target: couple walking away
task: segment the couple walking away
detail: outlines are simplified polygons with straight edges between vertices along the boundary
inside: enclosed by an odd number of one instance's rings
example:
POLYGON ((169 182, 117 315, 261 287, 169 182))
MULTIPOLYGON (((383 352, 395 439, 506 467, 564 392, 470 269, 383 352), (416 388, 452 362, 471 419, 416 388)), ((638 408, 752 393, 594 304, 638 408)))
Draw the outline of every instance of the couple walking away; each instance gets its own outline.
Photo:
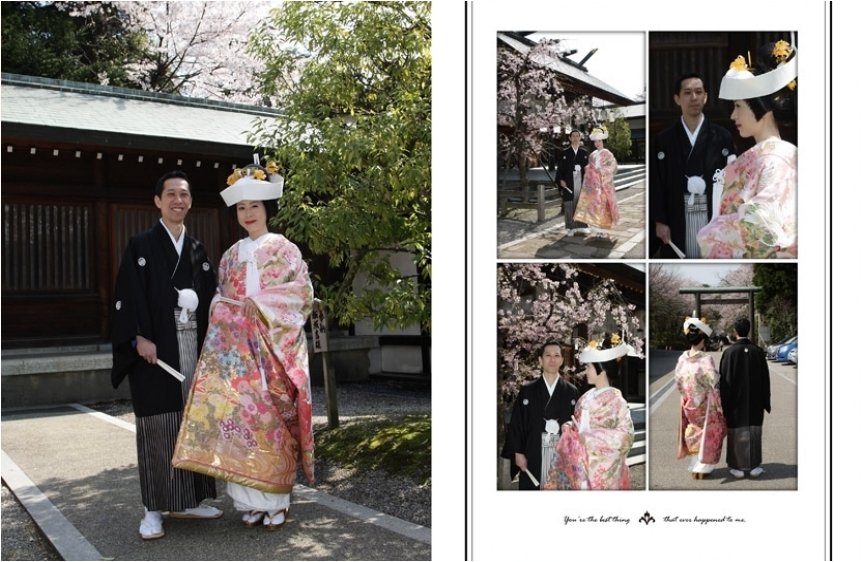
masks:
POLYGON ((726 458, 730 473, 736 478, 743 478, 747 471, 752 478, 763 475, 761 443, 764 412, 770 412, 770 382, 768 366, 763 351, 749 339, 750 321, 742 317, 735 322, 736 341, 723 352, 718 373, 712 356, 705 352, 706 341, 712 334, 712 329, 694 314, 683 323, 683 329, 691 348, 682 354, 675 369, 676 384, 681 396, 677 450, 677 459, 689 458, 688 469, 693 479, 703 479, 709 476, 720 460, 723 440, 728 435, 726 458))

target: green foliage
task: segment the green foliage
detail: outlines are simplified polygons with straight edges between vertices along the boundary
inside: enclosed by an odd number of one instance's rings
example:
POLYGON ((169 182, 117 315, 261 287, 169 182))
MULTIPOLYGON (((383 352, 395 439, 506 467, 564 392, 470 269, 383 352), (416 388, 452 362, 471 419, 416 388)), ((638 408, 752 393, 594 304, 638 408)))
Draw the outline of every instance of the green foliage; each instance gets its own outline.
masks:
POLYGON ((405 476, 425 485, 431 484, 431 419, 429 414, 382 418, 377 418, 347 423, 335 429, 324 429, 315 431, 315 441, 316 457, 331 460, 339 465, 360 470, 383 470, 394 476, 405 476))
POLYGON ((608 123, 609 136, 606 142, 606 147, 614 154, 616 159, 621 162, 630 156, 632 146, 631 131, 628 123, 621 112, 617 112, 616 119, 612 122, 608 123))
POLYGON ((771 340, 775 342, 780 341, 797 333, 797 265, 781 263, 759 263, 753 265, 753 285, 762 287, 762 291, 758 292, 755 299, 756 309, 761 314, 761 321, 769 327, 771 340))
POLYGON ((132 29, 129 18, 114 5, 106 2, 2 2, 2 72, 128 87, 137 87, 128 70, 128 65, 143 60, 148 50, 148 40, 141 31, 132 29))
POLYGON ((345 269, 344 278, 328 286, 316 285, 329 310, 344 325, 368 317, 378 326, 405 326, 418 322, 427 330, 430 324, 431 234, 431 49, 430 4, 422 2, 380 2, 330 3, 286 2, 274 12, 266 27, 251 37, 249 51, 265 65, 260 75, 262 93, 273 105, 284 109, 276 129, 257 128, 252 134, 253 142, 267 149, 285 168, 285 192, 277 222, 289 238, 305 244, 315 254, 327 256, 332 267, 345 269), (407 256, 412 267, 397 267, 392 260, 407 256))

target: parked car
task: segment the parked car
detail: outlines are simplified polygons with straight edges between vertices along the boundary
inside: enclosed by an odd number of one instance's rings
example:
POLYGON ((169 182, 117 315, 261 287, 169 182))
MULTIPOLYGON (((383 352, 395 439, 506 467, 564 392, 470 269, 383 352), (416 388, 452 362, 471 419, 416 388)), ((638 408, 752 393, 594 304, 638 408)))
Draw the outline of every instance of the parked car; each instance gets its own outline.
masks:
POLYGON ((782 346, 788 344, 792 340, 796 339, 796 336, 792 336, 788 338, 777 343, 771 345, 766 348, 766 355, 768 359, 772 360, 776 360, 777 353, 782 346))
POLYGON ((789 342, 782 345, 779 349, 776 354, 776 360, 780 362, 784 362, 788 361, 788 356, 789 352, 797 348, 797 336, 794 336, 789 342))
POLYGON ((792 363, 797 364, 798 350, 797 346, 795 348, 791 350, 788 354, 788 361, 792 363))

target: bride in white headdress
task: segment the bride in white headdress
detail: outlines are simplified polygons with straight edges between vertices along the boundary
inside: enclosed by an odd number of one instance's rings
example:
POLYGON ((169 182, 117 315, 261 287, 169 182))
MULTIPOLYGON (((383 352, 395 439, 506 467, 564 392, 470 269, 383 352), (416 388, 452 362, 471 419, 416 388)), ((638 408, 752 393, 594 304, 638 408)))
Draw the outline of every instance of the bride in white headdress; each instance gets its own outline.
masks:
POLYGON ((762 47, 752 68, 741 55, 733 61, 721 84, 719 98, 733 101, 734 107, 731 117, 742 138, 753 138, 757 143, 716 175, 714 187, 714 217, 697 235, 702 258, 797 258, 796 192, 797 188, 797 147, 780 138, 780 126, 796 124, 797 53, 795 47, 783 40, 762 47))
POLYGON ((613 153, 604 147, 604 142, 608 137, 608 130, 604 125, 593 128, 589 136, 596 148, 588 157, 588 164, 585 169, 582 189, 574 215, 574 219, 588 224, 588 228, 575 228, 574 232, 608 238, 608 234, 605 230, 617 224, 619 219, 619 213, 615 195, 614 178, 618 165, 613 153))

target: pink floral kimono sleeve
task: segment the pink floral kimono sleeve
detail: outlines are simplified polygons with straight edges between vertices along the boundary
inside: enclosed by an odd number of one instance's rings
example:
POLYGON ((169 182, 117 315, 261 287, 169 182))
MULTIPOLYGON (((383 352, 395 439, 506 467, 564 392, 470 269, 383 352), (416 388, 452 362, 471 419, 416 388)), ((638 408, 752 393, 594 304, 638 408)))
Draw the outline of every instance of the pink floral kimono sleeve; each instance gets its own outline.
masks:
POLYGON ((693 355, 688 352, 682 355, 675 370, 676 385, 681 396, 677 448, 677 458, 681 459, 689 455, 698 455, 699 461, 706 464, 717 464, 720 460, 723 442, 726 434, 726 423, 722 410, 721 401, 717 387, 719 376, 712 357, 702 352, 693 355))
POLYGON ((597 490, 630 490, 630 479, 626 459, 634 440, 634 430, 629 407, 618 389, 609 387, 590 397, 590 393, 583 395, 576 406, 575 423, 566 425, 557 447, 558 457, 549 472, 546 489, 597 490), (583 416, 589 416, 589 427, 581 430, 583 416))
POLYGON ((599 228, 609 228, 619 222, 619 214, 614 185, 614 177, 617 167, 617 163, 612 153, 606 149, 600 149, 590 154, 588 165, 585 169, 585 177, 574 215, 574 219, 599 228))
POLYGON ((797 159, 796 147, 779 139, 770 139, 750 149, 724 169, 724 188, 720 201, 719 214, 698 232, 697 236, 702 258, 797 258, 797 223, 796 219, 797 159))
POLYGON ((256 320, 262 339, 268 343, 286 375, 297 391, 296 398, 297 424, 292 428, 299 443, 304 472, 309 482, 314 483, 314 443, 312 429, 312 413, 310 379, 308 371, 308 354, 304 329, 305 322, 311 312, 314 295, 306 264, 303 260, 299 250, 294 244, 281 237, 278 244, 274 243, 274 250, 269 253, 265 247, 258 251, 263 251, 267 258, 260 270, 261 291, 256 295, 249 297, 256 305, 261 314, 256 320))
POLYGON ((259 276, 260 292, 247 297, 247 264, 239 259, 239 243, 224 254, 219 271, 219 295, 211 309, 209 330, 200 357, 173 458, 174 466, 202 473, 267 492, 288 493, 294 487, 299 463, 310 483, 314 483, 314 445, 307 346, 303 328, 312 305, 313 293, 306 266, 296 246, 280 235, 272 235, 253 253, 259 276), (259 311, 252 320, 244 316, 242 303, 248 297, 259 311))

